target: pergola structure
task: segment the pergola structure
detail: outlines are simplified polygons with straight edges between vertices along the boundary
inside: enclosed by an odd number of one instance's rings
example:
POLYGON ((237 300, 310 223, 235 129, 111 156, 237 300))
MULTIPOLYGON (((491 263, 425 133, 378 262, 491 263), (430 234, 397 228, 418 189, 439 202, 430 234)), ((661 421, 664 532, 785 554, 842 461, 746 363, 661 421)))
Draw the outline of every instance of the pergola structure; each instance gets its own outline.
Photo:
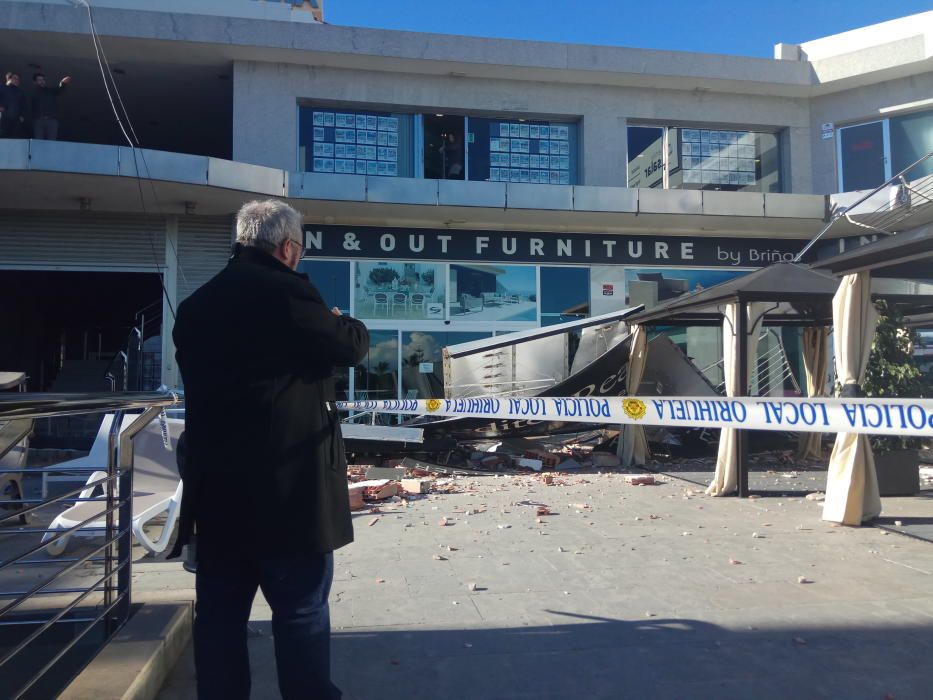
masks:
MULTIPOLYGON (((829 360, 828 341, 829 328, 838 324, 840 283, 831 260, 826 260, 817 269, 798 263, 781 263, 697 292, 686 294, 629 318, 629 324, 649 327, 666 326, 722 326, 727 394, 731 396, 748 396, 750 388, 750 376, 756 361, 758 335, 762 325, 804 327, 804 362, 807 372, 808 394, 817 396, 825 387, 829 360)), ((712 495, 748 495, 747 431, 724 428, 720 440, 715 477, 707 491, 712 495)), ((933 297, 908 294, 882 294, 883 298, 906 314, 933 310, 933 297)), ((910 263, 910 252, 904 252, 899 259, 904 263, 910 263)), ((869 288, 866 299, 868 307, 873 297, 869 288)), ((853 251, 839 258, 854 256, 859 251, 853 251)), ((815 434, 814 439, 818 450, 819 436, 815 434)), ((836 348, 840 346, 837 328, 836 348)), ((933 267, 927 265, 926 269, 933 273, 933 267)))
MULTIPOLYGON (((814 268, 829 272, 841 278, 839 313, 835 321, 837 357, 840 362, 839 378, 843 396, 858 396, 861 392, 859 384, 863 380, 874 332, 875 311, 869 300, 870 290, 884 285, 884 280, 893 278, 901 282, 928 283, 933 281, 933 224, 929 224, 879 240, 814 264, 814 268)), ((873 456, 867 437, 840 433, 837 437, 829 467, 823 519, 856 525, 880 514, 881 507, 873 456)), ((930 297, 921 294, 919 285, 915 293, 901 297, 903 312, 911 325, 928 325, 924 321, 933 321, 933 304, 930 297)))
MULTIPOLYGON (((812 270, 802 264, 780 263, 697 292, 683 295, 632 317, 627 321, 632 325, 651 326, 722 326, 727 394, 731 396, 748 396, 750 377, 757 354, 758 335, 762 324, 821 327, 832 324, 832 300, 839 282, 828 274, 812 270)), ((715 477, 708 492, 714 495, 725 495, 734 491, 740 496, 748 496, 747 431, 723 428, 715 477)))

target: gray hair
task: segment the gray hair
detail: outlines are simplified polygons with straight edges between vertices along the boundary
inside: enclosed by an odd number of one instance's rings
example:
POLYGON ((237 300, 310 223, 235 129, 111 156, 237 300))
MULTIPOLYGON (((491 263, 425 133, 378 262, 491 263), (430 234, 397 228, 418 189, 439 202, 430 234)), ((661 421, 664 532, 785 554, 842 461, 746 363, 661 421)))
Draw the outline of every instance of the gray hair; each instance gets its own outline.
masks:
POLYGON ((303 241, 302 215, 286 203, 272 199, 267 200, 256 200, 248 202, 241 207, 237 215, 236 226, 236 242, 244 246, 256 247, 269 252, 276 250, 286 239, 290 238, 299 242, 303 241))

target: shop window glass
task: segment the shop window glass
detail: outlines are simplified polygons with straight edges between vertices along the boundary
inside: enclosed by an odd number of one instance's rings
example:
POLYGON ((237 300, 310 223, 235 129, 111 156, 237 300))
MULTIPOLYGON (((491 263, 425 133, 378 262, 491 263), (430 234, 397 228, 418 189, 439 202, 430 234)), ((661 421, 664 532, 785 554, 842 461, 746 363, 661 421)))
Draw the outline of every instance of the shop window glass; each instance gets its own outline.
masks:
POLYGON ((696 128, 671 128, 668 135, 670 152, 668 179, 670 188, 768 192, 782 192, 779 139, 774 133, 696 128))
POLYGON ((491 333, 438 332, 412 331, 402 333, 402 386, 403 398, 420 399, 444 398, 443 359, 443 348, 447 346, 489 337, 491 333))
POLYGON ((450 321, 517 322, 537 322, 537 291, 536 270, 535 266, 504 266, 461 264, 450 264, 450 321))
MULTIPOLYGON (((933 151, 933 111, 910 114, 890 119, 891 154, 893 174, 900 172, 924 156, 933 151)), ((908 180, 914 180, 921 177, 933 174, 933 158, 910 171, 908 175, 908 180)))
POLYGON ((535 120, 497 119, 476 118, 470 117, 467 137, 468 155, 468 179, 473 180, 573 185, 578 183, 578 124, 535 120))
POLYGON ((541 267, 540 272, 541 304, 541 325, 552 325, 585 318, 590 315, 590 277, 589 270, 585 268, 563 267, 541 267))
POLYGON ((635 188, 664 188, 663 177, 664 164, 663 151, 664 129, 657 127, 646 127, 634 126, 627 129, 628 156, 628 187, 635 188))
POLYGON ((450 179, 461 180, 465 179, 465 120, 463 116, 435 114, 437 115, 423 115, 424 163, 424 177, 428 179, 450 179))
POLYGON ((687 293, 702 290, 746 274, 744 271, 704 269, 650 268, 627 268, 625 272, 626 288, 626 306, 633 306, 643 304, 647 311, 661 303, 687 293))
POLYGON ((303 259, 299 264, 298 271, 307 275, 312 283, 321 294, 328 307, 337 307, 343 312, 349 314, 350 310, 350 262, 340 261, 303 259))
POLYGON ((633 127, 628 128, 629 160, 628 186, 658 188, 665 186, 664 179, 666 174, 668 188, 736 191, 781 192, 783 187, 781 175, 780 140, 776 133, 702 128, 633 127), (663 154, 665 136, 667 140, 667 153, 663 154))
POLYGON ((361 261, 356 263, 354 287, 354 312, 357 318, 376 320, 380 319, 411 320, 444 320, 446 297, 444 265, 434 263, 361 261))
POLYGON ((412 119, 410 115, 351 109, 299 106, 299 163, 301 170, 326 173, 413 177, 412 119))
POLYGON ((355 400, 378 400, 398 398, 398 372, 399 350, 397 331, 370 330, 370 350, 362 362, 355 367, 355 400))
POLYGON ((840 129, 839 136, 839 144, 841 160, 841 190, 846 191, 872 189, 882 184, 888 177, 884 141, 884 121, 878 121, 840 129))

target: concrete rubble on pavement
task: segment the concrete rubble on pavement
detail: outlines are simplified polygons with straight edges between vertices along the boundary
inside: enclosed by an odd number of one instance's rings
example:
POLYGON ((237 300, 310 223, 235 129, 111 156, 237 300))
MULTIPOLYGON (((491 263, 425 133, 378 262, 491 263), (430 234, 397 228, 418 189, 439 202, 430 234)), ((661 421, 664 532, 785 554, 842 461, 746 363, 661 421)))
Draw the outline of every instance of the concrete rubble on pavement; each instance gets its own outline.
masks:
MULTIPOLYGON (((663 460, 650 465, 664 473, 620 469, 615 454, 590 450, 566 457, 587 465, 586 469, 519 471, 512 460, 499 460, 494 472, 467 454, 458 474, 423 460, 405 460, 394 496, 365 502, 358 515, 355 543, 335 553, 335 576, 331 599, 335 679, 349 700, 564 698, 714 698, 721 700, 796 698, 874 700, 888 696, 902 700, 927 700, 933 683, 933 546, 875 528, 836 528, 820 520, 822 504, 806 495, 823 493, 826 467, 783 461, 778 453, 756 455, 756 478, 776 489, 755 499, 712 498, 704 495, 704 484, 683 479, 713 471, 695 460, 663 460), (645 475, 654 484, 636 484, 645 475)), ((250 623, 267 634, 250 638, 255 697, 274 697, 276 692, 269 608, 259 596, 250 623)), ((193 677, 190 655, 161 694, 160 700, 184 699, 193 677)), ((154 563, 133 582, 138 595, 152 594, 154 563)), ((368 465, 349 469, 350 490, 367 482, 368 465)), ((513 453, 525 458, 525 444, 513 453)), ((926 508, 933 518, 933 498, 926 508)))

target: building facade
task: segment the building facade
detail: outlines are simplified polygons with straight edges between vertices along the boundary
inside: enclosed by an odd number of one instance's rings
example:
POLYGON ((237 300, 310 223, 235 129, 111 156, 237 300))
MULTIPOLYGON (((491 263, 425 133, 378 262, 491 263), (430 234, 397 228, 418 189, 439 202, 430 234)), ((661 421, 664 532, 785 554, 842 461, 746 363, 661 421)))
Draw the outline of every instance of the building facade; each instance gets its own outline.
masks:
MULTIPOLYGON (((2 310, 5 368, 29 371, 33 389, 50 388, 67 362, 102 363, 124 342, 128 325, 142 325, 161 383, 178 385, 170 337, 175 307, 223 266, 229 253, 234 212, 247 198, 276 197, 288 201, 306 216, 304 268, 330 303, 366 321, 374 344, 365 364, 346 375, 342 388, 358 397, 425 397, 439 385, 442 346, 663 300, 796 255, 852 190, 872 190, 933 149, 933 11, 799 45, 778 44, 772 59, 435 35, 331 26, 289 3, 242 0, 191 5, 120 0, 95 3, 94 21, 108 60, 98 64, 85 9, 65 1, 0 0, 0 66, 25 78, 40 69, 55 81, 67 74, 74 78, 59 98, 61 140, 0 139, 0 290, 13 301, 2 310)), ((718 334, 710 329, 670 329, 671 336, 702 367, 713 367, 721 356, 718 334)), ((874 233, 847 223, 814 250, 817 256, 874 233)), ((911 171, 912 178, 933 174, 929 161, 911 171)), ((792 355, 794 336, 782 337, 792 355)))

